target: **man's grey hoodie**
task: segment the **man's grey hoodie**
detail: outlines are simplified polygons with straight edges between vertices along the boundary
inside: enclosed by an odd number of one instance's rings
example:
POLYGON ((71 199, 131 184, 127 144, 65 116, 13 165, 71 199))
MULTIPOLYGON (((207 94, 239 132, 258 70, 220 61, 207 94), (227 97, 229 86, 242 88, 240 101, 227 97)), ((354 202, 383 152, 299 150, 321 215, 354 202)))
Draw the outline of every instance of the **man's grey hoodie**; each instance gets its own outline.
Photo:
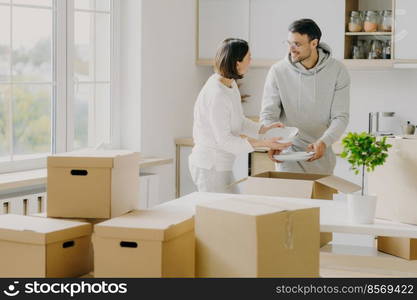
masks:
POLYGON ((278 165, 281 171, 294 172, 302 172, 324 174, 332 174, 336 163, 336 158, 332 150, 332 144, 339 140, 348 125, 349 119, 350 89, 350 76, 345 66, 340 62, 332 57, 330 47, 321 42, 318 47, 319 59, 315 67, 307 70, 301 63, 292 63, 290 54, 272 66, 267 77, 264 89, 261 116, 261 122, 266 125, 279 121, 288 126, 299 128, 300 133, 293 143, 292 151, 307 151, 307 146, 320 140, 326 144, 327 148, 325 155, 320 159, 313 162, 286 162, 278 165))

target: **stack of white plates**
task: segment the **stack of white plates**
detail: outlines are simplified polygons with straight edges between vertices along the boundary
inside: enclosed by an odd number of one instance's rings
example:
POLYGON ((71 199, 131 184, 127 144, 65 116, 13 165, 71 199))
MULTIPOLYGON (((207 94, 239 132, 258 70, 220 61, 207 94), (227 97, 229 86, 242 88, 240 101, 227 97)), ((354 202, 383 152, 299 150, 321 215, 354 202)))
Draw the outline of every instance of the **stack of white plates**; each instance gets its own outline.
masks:
POLYGON ((278 155, 275 155, 274 158, 279 161, 305 161, 311 158, 314 154, 314 152, 285 152, 278 155))
POLYGON ((274 128, 270 130, 265 134, 264 135, 264 139, 268 139, 276 137, 280 137, 283 138, 277 142, 282 143, 287 143, 292 142, 297 135, 299 131, 299 129, 295 127, 286 127, 282 128, 274 128))

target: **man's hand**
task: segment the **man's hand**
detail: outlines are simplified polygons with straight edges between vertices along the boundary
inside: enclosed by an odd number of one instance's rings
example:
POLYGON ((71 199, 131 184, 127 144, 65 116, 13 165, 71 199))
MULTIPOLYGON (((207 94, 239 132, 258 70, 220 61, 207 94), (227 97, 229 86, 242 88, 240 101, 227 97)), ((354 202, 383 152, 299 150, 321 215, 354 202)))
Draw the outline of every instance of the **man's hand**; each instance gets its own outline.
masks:
POLYGON ((326 151, 326 144, 322 141, 317 141, 316 143, 308 145, 307 149, 309 152, 314 151, 315 153, 312 158, 309 159, 308 162, 311 162, 319 159, 322 158, 326 151))
POLYGON ((274 155, 278 155, 283 151, 281 150, 269 150, 268 152, 268 156, 270 159, 272 161, 276 163, 282 163, 282 161, 279 161, 274 158, 274 155))

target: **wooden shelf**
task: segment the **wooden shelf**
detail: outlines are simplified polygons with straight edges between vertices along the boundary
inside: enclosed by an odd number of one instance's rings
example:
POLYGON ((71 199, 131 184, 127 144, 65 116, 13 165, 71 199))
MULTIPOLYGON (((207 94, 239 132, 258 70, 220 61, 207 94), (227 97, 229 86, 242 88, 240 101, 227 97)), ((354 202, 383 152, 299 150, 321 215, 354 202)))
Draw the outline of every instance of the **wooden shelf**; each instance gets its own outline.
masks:
POLYGON ((345 35, 348 36, 392 36, 393 33, 391 32, 346 32, 345 35))
MULTIPOLYGON (((409 60, 377 59, 373 60, 363 59, 344 59, 341 60, 348 69, 355 70, 371 70, 394 69, 392 68, 401 69, 417 69, 417 60, 409 60)), ((280 60, 253 60, 251 67, 254 68, 269 68, 275 63, 280 60)), ((196 65, 205 66, 214 66, 211 64, 201 64, 198 60, 196 65)))
POLYGON ((368 70, 373 69, 386 69, 393 68, 394 64, 394 60, 388 59, 373 59, 375 60, 367 59, 344 59, 343 62, 348 69, 355 69, 359 70, 364 69, 368 70))

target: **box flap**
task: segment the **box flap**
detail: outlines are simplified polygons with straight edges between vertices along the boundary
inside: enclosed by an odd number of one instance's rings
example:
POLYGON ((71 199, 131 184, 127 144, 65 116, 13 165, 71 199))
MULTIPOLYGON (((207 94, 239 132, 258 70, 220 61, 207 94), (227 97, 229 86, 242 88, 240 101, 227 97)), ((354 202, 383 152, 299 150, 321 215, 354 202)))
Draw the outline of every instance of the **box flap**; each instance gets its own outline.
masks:
POLYGON ((252 177, 272 178, 275 179, 282 179, 303 180, 316 180, 322 178, 327 177, 327 175, 316 174, 306 173, 300 173, 280 172, 276 172, 270 171, 268 172, 260 173, 253 176, 252 177))
POLYGON ((85 149, 87 150, 82 150, 63 153, 48 156, 48 167, 57 167, 80 168, 96 167, 97 168, 113 168, 115 164, 115 159, 117 164, 123 163, 127 159, 130 163, 132 159, 133 160, 138 162, 136 163, 139 164, 139 153, 126 150, 103 150, 85 149))
POLYGON ((131 152, 124 155, 120 155, 115 157, 113 161, 113 168, 128 168, 133 167, 139 169, 140 157, 140 153, 138 152, 131 152))
POLYGON ((241 183, 242 189, 243 194, 257 195, 270 196, 291 197, 302 198, 311 198, 313 189, 314 181, 308 180, 295 180, 291 179, 271 178, 264 178, 256 176, 257 177, 250 177, 245 181, 241 183))
POLYGON ((245 215, 252 216, 256 217, 270 214, 281 213, 298 210, 307 209, 311 209, 315 207, 297 204, 290 201, 280 200, 279 202, 272 199, 260 198, 249 197, 244 199, 228 198, 224 199, 220 201, 213 201, 200 204, 197 205, 197 208, 208 208, 212 209, 225 211, 245 215))
POLYGON ((353 193, 362 189, 361 188, 360 186, 355 184, 336 176, 327 176, 316 180, 316 181, 326 186, 334 189, 339 191, 343 193, 353 193))
POLYGON ((94 233, 98 236, 103 237, 132 240, 142 240, 165 241, 169 240, 184 233, 188 232, 194 229, 194 219, 193 214, 181 211, 172 211, 152 209, 150 210, 136 210, 124 215, 101 223, 94 226, 94 233))
POLYGON ((53 219, 7 214, 0 216, 0 239, 17 242, 36 244, 47 244, 76 238, 91 234, 92 232, 92 226, 88 223, 53 219))

